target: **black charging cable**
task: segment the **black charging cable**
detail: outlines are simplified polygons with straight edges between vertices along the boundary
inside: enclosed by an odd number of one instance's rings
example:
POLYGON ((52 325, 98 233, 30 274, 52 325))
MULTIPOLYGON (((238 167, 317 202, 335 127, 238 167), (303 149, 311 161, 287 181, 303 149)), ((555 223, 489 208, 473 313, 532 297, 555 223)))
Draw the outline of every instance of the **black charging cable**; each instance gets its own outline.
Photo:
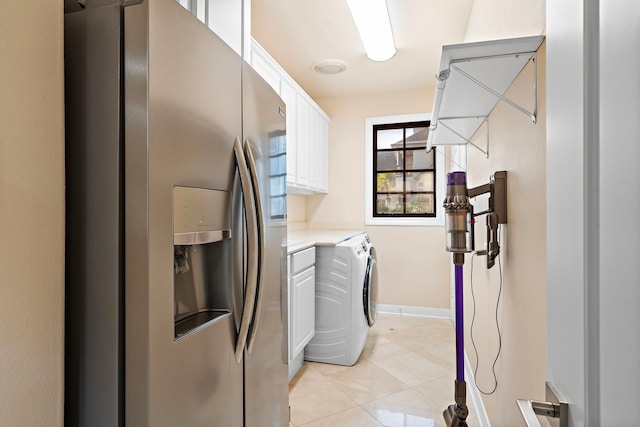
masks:
MULTIPOLYGON (((497 255, 499 270, 499 288, 495 312, 495 319, 498 337, 498 350, 492 365, 492 372, 494 380, 494 385, 490 392, 485 391, 481 389, 476 380, 476 386, 481 393, 485 395, 491 395, 497 390, 498 382, 495 367, 501 353, 502 345, 502 340, 499 322, 499 307, 503 286, 503 274, 501 260, 501 251, 497 255)), ((473 272, 474 258, 476 254, 475 252, 472 254, 470 276, 470 284, 473 303, 472 322, 471 320, 470 335, 476 358, 476 364, 474 370, 474 379, 476 379, 478 367, 480 363, 479 356, 475 342, 473 333, 475 320, 476 308, 476 303, 473 282, 473 272)), ((500 226, 498 226, 498 242, 501 243, 500 236, 500 226)))

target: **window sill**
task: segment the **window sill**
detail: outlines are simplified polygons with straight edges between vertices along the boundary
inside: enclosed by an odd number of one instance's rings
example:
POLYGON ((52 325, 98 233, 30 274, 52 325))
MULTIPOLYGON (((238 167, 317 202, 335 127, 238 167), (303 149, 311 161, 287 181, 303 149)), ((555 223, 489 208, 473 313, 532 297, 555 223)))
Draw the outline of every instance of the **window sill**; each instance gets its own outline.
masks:
POLYGON ((370 226, 433 226, 444 227, 444 216, 442 216, 431 218, 390 218, 372 217, 368 216, 365 220, 365 225, 370 226))

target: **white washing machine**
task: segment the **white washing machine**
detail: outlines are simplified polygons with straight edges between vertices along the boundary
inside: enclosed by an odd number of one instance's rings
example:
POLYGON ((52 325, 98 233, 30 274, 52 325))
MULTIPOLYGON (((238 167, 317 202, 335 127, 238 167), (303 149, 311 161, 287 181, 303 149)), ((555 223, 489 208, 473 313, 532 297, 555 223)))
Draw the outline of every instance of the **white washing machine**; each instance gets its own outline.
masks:
POLYGON ((366 234, 361 234, 333 246, 316 246, 316 276, 315 337, 305 346, 304 359, 310 361, 350 366, 356 363, 362 351, 368 334, 368 329, 375 323, 377 294, 377 267, 374 248, 366 234))

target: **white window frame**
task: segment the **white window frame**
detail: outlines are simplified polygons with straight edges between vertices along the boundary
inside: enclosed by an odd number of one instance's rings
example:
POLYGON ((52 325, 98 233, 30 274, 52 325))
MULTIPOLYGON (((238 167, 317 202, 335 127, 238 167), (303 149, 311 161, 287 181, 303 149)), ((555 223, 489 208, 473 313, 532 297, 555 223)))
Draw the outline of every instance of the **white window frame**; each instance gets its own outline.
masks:
MULTIPOLYGON (((374 217, 372 209, 373 201, 373 126, 380 124, 403 123, 431 120, 431 113, 420 113, 416 114, 370 117, 365 118, 365 225, 402 226, 444 226, 444 210, 439 199, 435 201, 436 207, 436 216, 420 218, 412 217, 374 217)), ((436 164, 436 174, 435 181, 436 197, 443 200, 445 192, 445 163, 444 156, 441 150, 435 150, 436 164)))

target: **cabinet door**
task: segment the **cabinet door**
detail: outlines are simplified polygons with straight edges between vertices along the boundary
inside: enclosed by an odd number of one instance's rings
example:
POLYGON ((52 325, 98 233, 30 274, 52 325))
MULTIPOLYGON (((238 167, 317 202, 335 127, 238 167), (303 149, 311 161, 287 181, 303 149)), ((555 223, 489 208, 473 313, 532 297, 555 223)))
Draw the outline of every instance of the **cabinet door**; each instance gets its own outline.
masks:
POLYGON ((242 56, 242 28, 243 16, 242 3, 235 0, 177 0, 178 3, 188 10, 199 20, 206 25, 237 53, 242 56))
POLYGON ((327 189, 328 173, 327 168, 328 164, 327 160, 328 150, 328 124, 323 115, 312 106, 309 111, 309 187, 319 193, 326 193, 327 189))
POLYGON ((295 89, 286 79, 282 79, 280 86, 280 95, 286 105, 286 138, 287 160, 287 184, 296 184, 297 166, 296 156, 297 156, 296 144, 297 140, 297 93, 295 89))
POLYGON ((277 69, 270 63, 268 59, 263 56, 259 51, 253 50, 251 54, 251 65, 258 74, 279 94, 280 92, 280 75, 277 69))
POLYGON ((319 127, 320 126, 319 132, 320 142, 318 154, 320 167, 320 172, 318 181, 320 193, 328 193, 328 173, 329 151, 329 122, 324 116, 320 115, 319 127))
POLYGON ((308 163, 309 175, 308 186, 314 190, 318 188, 319 169, 320 171, 318 155, 319 141, 318 135, 319 123, 319 116, 316 110, 312 107, 310 107, 308 117, 308 163))
POLYGON ((198 0, 199 3, 207 4, 206 8, 207 18, 206 24, 237 53, 242 56, 242 23, 243 19, 242 2, 235 0, 198 0))
POLYGON ((290 359, 293 359, 300 353, 315 334, 315 267, 312 267, 292 277, 291 286, 290 317, 290 340, 289 345, 290 359))
POLYGON ((297 133, 296 144, 296 185, 307 187, 309 184, 309 178, 310 146, 309 114, 310 106, 308 102, 305 98, 297 93, 296 98, 297 119, 296 122, 297 133))

